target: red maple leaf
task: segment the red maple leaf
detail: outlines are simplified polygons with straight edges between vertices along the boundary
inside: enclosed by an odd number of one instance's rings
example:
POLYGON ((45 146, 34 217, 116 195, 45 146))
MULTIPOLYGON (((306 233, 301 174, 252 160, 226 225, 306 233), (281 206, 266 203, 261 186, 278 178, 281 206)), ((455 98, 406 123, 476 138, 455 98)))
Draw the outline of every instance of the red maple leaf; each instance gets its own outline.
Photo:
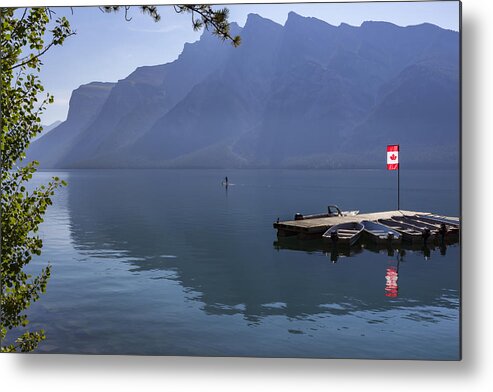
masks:
POLYGON ((391 160, 396 160, 397 158, 398 157, 394 154, 393 153, 390 157, 391 160))

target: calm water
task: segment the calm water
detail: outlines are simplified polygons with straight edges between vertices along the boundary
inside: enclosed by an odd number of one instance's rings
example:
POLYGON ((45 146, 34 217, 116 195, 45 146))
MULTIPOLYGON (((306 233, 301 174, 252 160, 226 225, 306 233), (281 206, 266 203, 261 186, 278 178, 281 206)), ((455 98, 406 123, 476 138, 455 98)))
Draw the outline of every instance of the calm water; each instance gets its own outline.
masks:
MULTIPOLYGON (((294 357, 457 359, 459 354, 460 245, 448 246, 446 250, 408 250, 398 263, 398 256, 364 249, 332 262, 330 253, 321 250, 318 242, 278 241, 272 224, 277 218, 290 219, 295 212, 315 213, 324 211, 328 204, 337 204, 344 209, 367 211, 395 209, 395 173, 373 170, 309 171, 228 170, 109 170, 97 171, 41 172, 35 179, 39 184, 56 174, 68 181, 69 186, 59 193, 41 230, 45 242, 43 256, 32 265, 33 271, 50 261, 53 269, 47 293, 31 310, 32 327, 45 329, 48 338, 37 351, 60 353, 294 357), (227 190, 219 184, 226 174, 234 185, 227 190)), ((410 171, 401 173, 401 208, 459 216, 459 179, 457 171, 410 171)))

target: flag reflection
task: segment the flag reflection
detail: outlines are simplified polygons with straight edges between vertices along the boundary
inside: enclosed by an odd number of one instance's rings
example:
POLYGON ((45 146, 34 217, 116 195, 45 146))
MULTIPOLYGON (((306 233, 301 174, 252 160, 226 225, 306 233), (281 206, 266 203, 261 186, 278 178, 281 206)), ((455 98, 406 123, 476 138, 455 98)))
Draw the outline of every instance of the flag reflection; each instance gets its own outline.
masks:
POLYGON ((386 273, 385 280, 386 278, 385 296, 392 298, 396 298, 398 295, 398 271, 397 267, 392 266, 387 268, 386 273))

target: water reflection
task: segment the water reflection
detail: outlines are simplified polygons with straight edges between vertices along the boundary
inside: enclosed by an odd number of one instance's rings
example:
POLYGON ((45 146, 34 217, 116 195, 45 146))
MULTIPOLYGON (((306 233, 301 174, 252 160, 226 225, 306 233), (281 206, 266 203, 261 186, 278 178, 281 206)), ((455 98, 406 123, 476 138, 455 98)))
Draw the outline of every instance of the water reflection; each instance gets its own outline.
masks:
POLYGON ((398 259, 406 256, 406 250, 415 254, 422 255, 423 260, 429 260, 433 252, 439 251, 441 256, 447 255, 447 246, 457 246, 459 241, 455 240, 432 242, 425 244, 419 244, 406 242, 393 246, 389 246, 386 244, 376 244, 372 242, 361 241, 350 247, 333 247, 331 243, 320 239, 304 240, 297 239, 296 237, 280 237, 273 242, 273 247, 278 251, 282 249, 300 251, 310 253, 320 252, 330 257, 331 261, 336 261, 341 257, 351 257, 360 254, 364 251, 367 251, 378 254, 385 254, 390 257, 397 255, 398 259))
MULTIPOLYGON (((399 289, 398 284, 398 276, 400 261, 397 257, 397 266, 392 265, 387 268, 385 278, 386 282, 385 289, 385 296, 392 298, 397 298, 399 289)), ((389 263, 393 263, 393 260, 389 260, 389 263)))
MULTIPOLYGON (((388 276, 389 283, 397 285, 397 270, 389 269, 386 263, 398 250, 392 249, 380 249, 361 245, 346 250, 328 248, 322 241, 272 240, 276 233, 272 230, 271 219, 264 211, 273 210, 279 197, 268 197, 243 188, 232 197, 224 198, 215 173, 189 180, 180 173, 167 172, 154 175, 138 172, 130 176, 125 173, 80 173, 70 184, 68 198, 71 237, 81 255, 111 260, 117 259, 129 265, 129 272, 143 275, 151 279, 173 280, 180 284, 189 300, 200 303, 204 312, 213 315, 228 315, 239 314, 252 323, 258 323, 264 316, 283 315, 293 319, 306 319, 322 313, 338 315, 364 311, 388 310, 392 305, 382 297, 382 276, 388 276), (344 304, 335 309, 327 304, 344 304)), ((421 263, 424 258, 436 253, 435 248, 408 249, 407 259, 406 296, 399 295, 400 306, 412 307, 433 306, 452 306, 444 297, 444 292, 457 289, 459 268, 457 248, 448 256, 450 260, 445 269, 443 263, 430 273, 421 263)))
POLYGON ((362 253, 364 248, 358 244, 350 247, 344 246, 338 247, 320 239, 304 240, 300 240, 290 237, 286 237, 273 241, 273 247, 278 251, 285 249, 310 253, 315 253, 320 252, 330 259, 330 261, 334 264, 338 262, 340 258, 350 257, 362 253))

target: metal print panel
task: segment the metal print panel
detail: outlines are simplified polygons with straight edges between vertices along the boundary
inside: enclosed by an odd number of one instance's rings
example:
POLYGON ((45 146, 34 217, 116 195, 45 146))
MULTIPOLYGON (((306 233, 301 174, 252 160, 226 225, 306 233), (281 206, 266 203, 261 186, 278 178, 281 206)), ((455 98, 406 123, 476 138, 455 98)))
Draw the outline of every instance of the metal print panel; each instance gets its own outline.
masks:
POLYGON ((460 1, 431 1, 423 2, 304 3, 2 9, 2 350, 42 353, 446 360, 460 360, 460 233, 460 1))

